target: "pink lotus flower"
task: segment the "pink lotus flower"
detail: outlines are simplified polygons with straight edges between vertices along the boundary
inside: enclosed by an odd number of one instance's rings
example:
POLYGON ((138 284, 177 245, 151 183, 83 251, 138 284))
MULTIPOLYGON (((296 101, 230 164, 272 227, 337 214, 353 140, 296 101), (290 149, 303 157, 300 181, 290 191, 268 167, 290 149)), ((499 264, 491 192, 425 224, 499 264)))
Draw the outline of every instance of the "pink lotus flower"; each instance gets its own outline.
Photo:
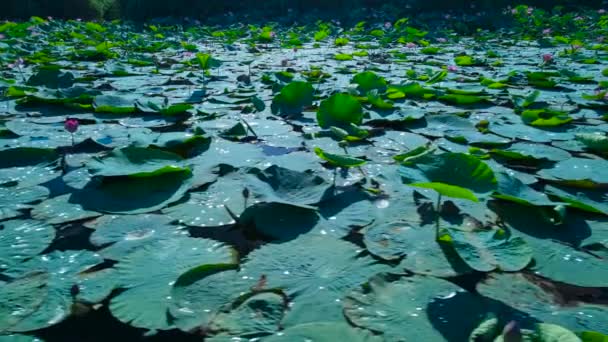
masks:
POLYGON ((440 38, 435 39, 438 41, 436 42, 442 43, 446 43, 447 41, 447 39, 445 38, 440 37, 440 38))
POLYGON ((389 29, 393 26, 392 25, 390 22, 385 22, 384 27, 384 28, 388 30, 389 29))
POLYGON ((578 16, 574 18, 574 20, 579 21, 581 21, 585 19, 581 16, 578 16))
POLYGON ((447 65, 447 70, 450 72, 456 72, 458 71, 458 67, 454 65, 449 65, 448 67, 447 65))
POLYGON ((3 34, 0 34, 0 40, 2 40, 6 38, 7 37, 3 34))
POLYGON ((516 10, 515 8, 511 10, 511 13, 514 15, 518 13, 517 8, 516 10))
POLYGON ((552 32, 553 31, 549 28, 547 28, 542 31, 543 35, 550 35, 552 32))
POLYGON ((66 118, 64 125, 65 130, 72 134, 76 132, 77 131, 79 126, 79 122, 77 119, 73 118, 66 118))
POLYGON ((554 60, 554 56, 552 54, 546 53, 548 54, 543 54, 542 56, 544 63, 549 63, 553 61, 554 60))
POLYGON ((77 22, 81 22, 83 20, 81 18, 77 18, 76 20, 77 22))
POLYGON ((47 19, 50 21, 54 20, 53 19, 53 17, 51 16, 47 16, 47 19))
POLYGON ((605 14, 606 12, 606 10, 604 9, 599 9, 598 12, 600 14, 605 14))
POLYGON ((573 50, 579 50, 584 46, 577 44, 576 44, 572 46, 573 50))
POLYGON ((407 48, 416 48, 417 46, 418 45, 412 42, 408 42, 406 45, 407 48))

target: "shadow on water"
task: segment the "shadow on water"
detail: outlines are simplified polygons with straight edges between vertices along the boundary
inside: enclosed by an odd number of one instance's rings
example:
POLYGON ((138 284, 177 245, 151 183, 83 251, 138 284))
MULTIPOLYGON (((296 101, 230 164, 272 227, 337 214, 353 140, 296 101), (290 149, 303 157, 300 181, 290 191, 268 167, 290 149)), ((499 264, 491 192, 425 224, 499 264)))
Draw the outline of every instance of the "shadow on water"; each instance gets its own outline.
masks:
POLYGON ((433 326, 447 341, 460 342, 464 342, 469 341, 469 335, 481 322, 491 317, 497 317, 501 327, 513 319, 520 324, 522 328, 531 328, 540 321, 524 312, 515 309, 501 302, 492 299, 486 298, 470 292, 463 291, 449 294, 448 296, 433 299, 426 307, 427 317, 433 326))
POLYGON ((46 329, 39 331, 35 335, 43 339, 47 342, 97 342, 120 341, 128 341, 132 342, 143 341, 149 342, 172 341, 188 342, 191 341, 201 341, 202 337, 175 330, 165 331, 161 331, 154 335, 145 337, 146 331, 141 329, 135 329, 115 319, 111 314, 106 304, 98 310, 94 310, 87 314, 80 317, 74 315, 61 323, 46 329))

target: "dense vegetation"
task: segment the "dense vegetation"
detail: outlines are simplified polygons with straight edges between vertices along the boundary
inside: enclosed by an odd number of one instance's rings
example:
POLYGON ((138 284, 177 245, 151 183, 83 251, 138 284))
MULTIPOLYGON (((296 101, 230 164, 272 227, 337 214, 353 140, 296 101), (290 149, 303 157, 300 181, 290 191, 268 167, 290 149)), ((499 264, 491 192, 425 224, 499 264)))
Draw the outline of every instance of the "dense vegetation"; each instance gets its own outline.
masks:
MULTIPOLYGON (((441 11, 414 18, 396 18, 390 8, 367 13, 368 21, 303 20, 294 13, 321 1, 287 11, 300 22, 255 16, 250 23, 222 11, 233 3, 215 2, 218 20, 165 19, 152 22, 65 20, 47 17, 67 9, 66 15, 145 17, 170 14, 197 17, 199 3, 171 2, 172 9, 146 1, 148 12, 126 3, 97 2, 90 8, 53 1, 54 8, 33 8, 46 2, 21 2, 44 16, 0 23, 0 342, 160 341, 379 342, 407 341, 492 342, 607 342, 608 328, 608 15, 604 9, 511 7, 489 14, 478 11, 441 11), (483 29, 502 20, 501 30, 483 29)), ((211 11, 208 2, 200 2, 200 11, 211 11)))
MULTIPOLYGON (((28 18, 34 15, 45 17, 50 16, 66 18, 102 18, 111 19, 120 17, 134 19, 140 19, 170 16, 204 19, 213 16, 221 16, 229 11, 249 15, 267 16, 271 15, 280 16, 288 15, 288 9, 300 13, 320 11, 335 17, 351 16, 356 13, 359 17, 369 15, 370 11, 364 9, 381 9, 395 16, 411 15, 422 10, 442 11, 449 10, 466 11, 472 9, 496 12, 510 5, 515 6, 519 2, 510 0, 341 0, 268 0, 262 1, 246 0, 117 0, 3 0, 0 17, 11 18, 28 18)), ((599 7, 600 1, 594 0, 533 0, 528 2, 531 6, 550 8, 557 5, 569 7, 580 6, 599 7)))

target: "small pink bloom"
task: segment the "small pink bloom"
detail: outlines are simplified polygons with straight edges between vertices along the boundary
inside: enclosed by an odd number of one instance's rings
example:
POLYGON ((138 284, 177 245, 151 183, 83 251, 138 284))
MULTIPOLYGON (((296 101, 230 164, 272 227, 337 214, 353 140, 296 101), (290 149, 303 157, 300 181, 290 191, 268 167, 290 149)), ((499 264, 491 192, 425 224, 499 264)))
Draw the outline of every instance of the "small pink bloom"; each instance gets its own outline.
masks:
POLYGON ((389 29, 393 26, 392 25, 390 22, 385 22, 384 27, 384 28, 388 30, 389 29))
POLYGON ((4 34, 0 34, 0 40, 1 40, 5 39, 5 35, 4 34))
POLYGON ((571 47, 575 50, 580 50, 583 46, 576 44, 571 47))
POLYGON ((271 38, 275 38, 276 37, 276 33, 273 31, 271 31, 269 35, 271 38))
POLYGON ((83 20, 81 18, 77 18, 76 20, 77 22, 81 22, 83 20))
POLYGON ((606 10, 604 9, 599 9, 598 12, 600 14, 605 14, 606 12, 606 10))
POLYGON ((442 43, 446 43, 447 41, 447 39, 445 38, 440 37, 440 38, 435 39, 438 41, 436 42, 442 43))
POLYGON ((528 15, 532 14, 534 10, 534 8, 532 7, 528 7, 527 12, 528 15))
POLYGON ((544 62, 547 63, 552 62, 554 60, 554 56, 552 54, 546 53, 548 54, 543 54, 542 57, 544 62))
POLYGON ((193 57, 194 55, 194 53, 189 51, 185 51, 184 53, 183 51, 183 57, 193 57))
POLYGON ((574 18, 574 20, 579 21, 581 21, 585 19, 581 16, 578 16, 574 18))
POLYGON ((76 132, 77 131, 79 126, 79 122, 77 119, 73 118, 66 118, 64 125, 65 130, 72 134, 76 132))
POLYGON ((514 15, 518 13, 517 8, 516 10, 515 8, 511 10, 511 13, 514 15))
POLYGON ((454 65, 449 65, 447 68, 448 71, 450 72, 454 72, 458 71, 458 67, 454 65))
POLYGON ((552 32, 553 31, 549 28, 547 28, 542 31, 543 35, 550 35, 552 32))
POLYGON ((52 16, 48 16, 47 18, 50 22, 51 20, 52 22, 53 18, 52 16))
POLYGON ((408 42, 406 45, 407 48, 416 48, 417 46, 418 45, 412 42, 408 42))

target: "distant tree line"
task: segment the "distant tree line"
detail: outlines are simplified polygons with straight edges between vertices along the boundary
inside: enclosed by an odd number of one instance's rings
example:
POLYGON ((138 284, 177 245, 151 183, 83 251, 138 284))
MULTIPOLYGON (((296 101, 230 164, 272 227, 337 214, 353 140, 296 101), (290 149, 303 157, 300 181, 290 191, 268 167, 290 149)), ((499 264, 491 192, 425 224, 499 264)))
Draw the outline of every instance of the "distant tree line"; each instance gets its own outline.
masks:
POLYGON ((431 10, 437 11, 444 10, 497 10, 510 5, 517 5, 523 3, 530 5, 549 8, 558 5, 573 8, 582 6, 599 7, 603 5, 602 0, 436 0, 1 0, 0 11, 0 17, 9 18, 25 18, 35 15, 44 17, 48 16, 68 18, 125 18, 139 20, 166 16, 202 18, 230 12, 237 13, 262 12, 269 16, 279 16, 291 12, 303 13, 311 11, 333 11, 337 16, 355 9, 366 8, 376 8, 392 6, 394 11, 431 10))

